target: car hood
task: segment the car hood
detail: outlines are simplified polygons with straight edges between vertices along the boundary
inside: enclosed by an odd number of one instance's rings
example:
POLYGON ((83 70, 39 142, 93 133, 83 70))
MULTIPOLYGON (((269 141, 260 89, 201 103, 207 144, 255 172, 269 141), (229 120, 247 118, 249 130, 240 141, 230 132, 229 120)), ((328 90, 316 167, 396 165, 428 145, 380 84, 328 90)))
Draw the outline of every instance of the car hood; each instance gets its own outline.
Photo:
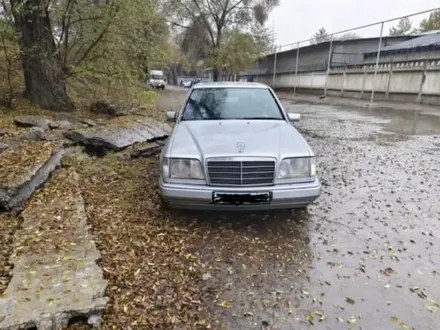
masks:
POLYGON ((285 121, 277 120, 237 120, 205 121, 183 121, 176 125, 168 149, 168 157, 187 157, 200 159, 204 159, 212 157, 235 156, 241 156, 274 157, 278 159, 289 157, 311 156, 312 152, 307 143, 291 124, 285 121), (238 144, 243 145, 242 152, 239 151, 238 144))

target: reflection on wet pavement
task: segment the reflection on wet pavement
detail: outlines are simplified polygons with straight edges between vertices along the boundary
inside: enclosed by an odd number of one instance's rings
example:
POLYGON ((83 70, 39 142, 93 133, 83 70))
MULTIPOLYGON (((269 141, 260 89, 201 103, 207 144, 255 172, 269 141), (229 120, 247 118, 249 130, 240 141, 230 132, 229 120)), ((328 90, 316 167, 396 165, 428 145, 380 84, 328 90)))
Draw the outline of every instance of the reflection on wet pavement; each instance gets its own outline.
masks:
POLYGON ((438 329, 440 318, 438 309, 440 300, 440 256, 438 242, 440 235, 440 195, 438 155, 440 117, 411 116, 402 112, 376 113, 366 110, 337 110, 330 106, 286 105, 287 110, 303 113, 303 120, 297 125, 311 145, 318 158, 319 174, 324 184, 324 194, 310 210, 313 215, 309 219, 315 223, 323 220, 319 227, 310 226, 311 250, 314 256, 310 273, 309 291, 311 296, 322 296, 322 304, 316 304, 311 299, 302 301, 313 317, 314 328, 321 329, 403 329, 438 329), (325 315, 326 319, 319 323, 315 310, 325 315), (413 135, 396 139, 392 133, 413 135))

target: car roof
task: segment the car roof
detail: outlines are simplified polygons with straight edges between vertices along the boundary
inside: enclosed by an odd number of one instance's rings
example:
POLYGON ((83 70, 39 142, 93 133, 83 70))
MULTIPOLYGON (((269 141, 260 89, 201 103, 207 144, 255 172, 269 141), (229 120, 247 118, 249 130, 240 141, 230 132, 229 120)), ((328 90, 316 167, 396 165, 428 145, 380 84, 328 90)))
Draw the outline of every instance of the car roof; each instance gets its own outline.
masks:
POLYGON ((269 87, 265 85, 260 83, 248 82, 200 82, 200 83, 196 85, 193 87, 194 89, 207 88, 257 88, 266 89, 269 87))

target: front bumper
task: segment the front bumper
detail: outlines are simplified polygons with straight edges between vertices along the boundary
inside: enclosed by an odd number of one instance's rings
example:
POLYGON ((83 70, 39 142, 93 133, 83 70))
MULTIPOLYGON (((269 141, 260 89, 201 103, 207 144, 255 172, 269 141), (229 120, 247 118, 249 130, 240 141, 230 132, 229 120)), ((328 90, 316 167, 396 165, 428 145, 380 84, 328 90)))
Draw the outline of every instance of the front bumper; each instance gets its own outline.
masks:
POLYGON ((317 178, 314 182, 297 184, 280 185, 261 187, 219 187, 164 183, 161 178, 160 183, 160 193, 163 200, 169 207, 184 209, 211 210, 269 210, 284 209, 303 208, 307 206, 319 197, 321 193, 321 185, 317 178), (270 192, 272 196, 272 201, 268 204, 256 204, 228 205, 222 205, 214 204, 212 198, 214 192, 235 193, 247 193, 270 192))

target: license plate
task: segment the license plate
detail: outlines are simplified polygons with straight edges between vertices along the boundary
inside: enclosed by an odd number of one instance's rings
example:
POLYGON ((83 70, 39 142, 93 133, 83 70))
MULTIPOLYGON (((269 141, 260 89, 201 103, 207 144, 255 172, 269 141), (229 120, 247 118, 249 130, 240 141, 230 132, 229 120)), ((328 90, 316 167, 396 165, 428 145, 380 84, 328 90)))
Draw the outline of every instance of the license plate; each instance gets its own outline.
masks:
POLYGON ((234 193, 214 192, 212 199, 214 204, 226 205, 259 204, 268 204, 271 202, 272 196, 271 192, 248 193, 234 193))

